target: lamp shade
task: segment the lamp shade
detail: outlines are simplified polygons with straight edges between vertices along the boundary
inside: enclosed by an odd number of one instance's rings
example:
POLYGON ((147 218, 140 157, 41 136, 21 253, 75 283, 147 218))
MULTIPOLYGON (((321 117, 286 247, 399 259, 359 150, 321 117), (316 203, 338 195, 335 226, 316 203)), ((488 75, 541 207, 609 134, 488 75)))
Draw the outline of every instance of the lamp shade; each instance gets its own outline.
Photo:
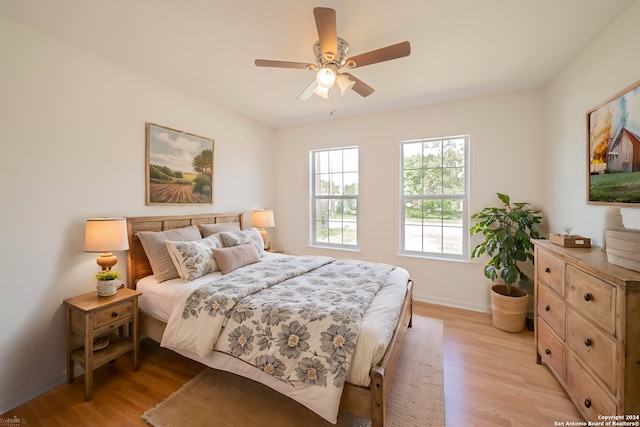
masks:
POLYGON ((259 228, 272 227, 276 226, 275 225, 273 211, 271 210, 255 210, 252 214, 252 226, 259 228))
POLYGON ((106 252, 128 250, 129 248, 126 223, 126 218, 92 218, 86 220, 85 237, 85 252, 106 252))
POLYGON ((338 77, 337 82, 339 89, 340 87, 341 95, 344 95, 346 91, 350 89, 355 85, 355 81, 351 81, 346 75, 342 74, 338 77))
POLYGON ((329 97, 329 91, 330 87, 320 86, 322 85, 317 85, 312 92, 326 99, 329 97))

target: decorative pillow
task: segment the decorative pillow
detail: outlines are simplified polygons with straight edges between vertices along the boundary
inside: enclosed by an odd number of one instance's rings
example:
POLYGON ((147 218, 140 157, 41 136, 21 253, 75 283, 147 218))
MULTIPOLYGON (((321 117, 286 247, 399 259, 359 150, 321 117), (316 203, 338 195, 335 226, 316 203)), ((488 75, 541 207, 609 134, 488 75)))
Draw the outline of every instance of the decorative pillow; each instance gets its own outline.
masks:
POLYGON ((222 244, 218 238, 214 236, 195 241, 165 241, 169 254, 181 278, 186 281, 191 281, 206 274, 217 271, 219 269, 211 251, 212 248, 222 248, 222 244))
POLYGON ((165 243, 166 240, 181 241, 189 241, 198 240, 202 238, 201 234, 196 226, 189 226, 187 227, 157 232, 151 231, 141 231, 136 233, 145 251, 155 278, 159 282, 179 277, 179 274, 170 256, 165 243))
POLYGON ((209 236, 223 231, 227 232, 240 231, 240 222, 222 222, 224 223, 206 224, 200 224, 200 230, 204 238, 209 236))
POLYGON ((219 232, 220 239, 225 247, 231 247, 249 243, 253 244, 258 252, 259 256, 264 256, 264 242, 259 232, 254 226, 246 230, 231 232, 219 232))
POLYGON ((219 249, 212 249, 213 255, 222 274, 224 275, 243 266, 261 261, 259 255, 254 245, 250 243, 232 247, 219 249))

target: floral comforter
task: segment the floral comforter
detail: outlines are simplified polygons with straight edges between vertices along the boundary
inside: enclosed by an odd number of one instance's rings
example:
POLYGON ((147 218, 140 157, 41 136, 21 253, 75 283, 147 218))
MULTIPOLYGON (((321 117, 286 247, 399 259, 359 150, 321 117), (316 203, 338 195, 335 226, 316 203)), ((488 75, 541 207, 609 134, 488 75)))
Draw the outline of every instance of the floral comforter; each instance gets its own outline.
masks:
POLYGON ((346 377, 364 313, 394 266, 350 260, 338 260, 326 257, 300 256, 255 263, 214 279, 187 295, 180 296, 175 305, 162 340, 162 346, 191 351, 203 357, 214 349, 233 355, 260 370, 296 388, 309 388, 335 404, 336 415, 346 377))

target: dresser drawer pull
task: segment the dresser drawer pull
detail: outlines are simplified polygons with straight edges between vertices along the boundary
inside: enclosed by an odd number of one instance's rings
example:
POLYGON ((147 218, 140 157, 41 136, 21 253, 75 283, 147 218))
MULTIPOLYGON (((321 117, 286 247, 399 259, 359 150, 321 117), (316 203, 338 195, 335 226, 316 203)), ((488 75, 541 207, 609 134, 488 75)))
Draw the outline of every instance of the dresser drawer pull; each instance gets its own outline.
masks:
POLYGON ((592 345, 592 340, 590 338, 586 338, 584 342, 585 346, 589 347, 590 346, 592 345))
POLYGON ((592 403, 590 399, 591 398, 586 398, 584 402, 584 404, 586 408, 590 408, 592 404, 592 403))
POLYGON ((550 307, 549 305, 545 305, 544 310, 546 311, 550 311, 550 307))
POLYGON ((545 267, 544 272, 546 273, 550 273, 551 271, 550 267, 545 267))
POLYGON ((551 350, 548 348, 545 349, 545 354, 548 355, 552 354, 551 353, 551 350))
POLYGON ((111 317, 115 318, 118 317, 118 312, 114 312, 116 311, 112 312, 111 317))
POLYGON ((591 301, 593 297, 591 293, 588 292, 584 294, 584 297, 583 295, 585 301, 587 302, 591 301))

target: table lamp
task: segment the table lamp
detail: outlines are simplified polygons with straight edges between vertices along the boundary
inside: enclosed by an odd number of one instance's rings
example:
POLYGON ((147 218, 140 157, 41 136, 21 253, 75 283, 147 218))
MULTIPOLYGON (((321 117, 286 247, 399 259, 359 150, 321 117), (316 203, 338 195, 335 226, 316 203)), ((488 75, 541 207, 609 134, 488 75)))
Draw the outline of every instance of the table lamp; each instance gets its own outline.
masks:
POLYGON ((263 210, 256 210, 252 212, 252 226, 256 227, 259 231, 264 243, 265 249, 267 246, 267 233, 265 229, 267 227, 274 227, 275 225, 273 211, 269 210, 261 209, 263 210))
POLYGON ((126 222, 126 218, 110 218, 92 218, 86 220, 85 237, 85 252, 96 252, 102 254, 96 259, 97 264, 101 266, 102 270, 110 270, 117 262, 117 258, 111 251, 120 251, 129 249, 126 222))

